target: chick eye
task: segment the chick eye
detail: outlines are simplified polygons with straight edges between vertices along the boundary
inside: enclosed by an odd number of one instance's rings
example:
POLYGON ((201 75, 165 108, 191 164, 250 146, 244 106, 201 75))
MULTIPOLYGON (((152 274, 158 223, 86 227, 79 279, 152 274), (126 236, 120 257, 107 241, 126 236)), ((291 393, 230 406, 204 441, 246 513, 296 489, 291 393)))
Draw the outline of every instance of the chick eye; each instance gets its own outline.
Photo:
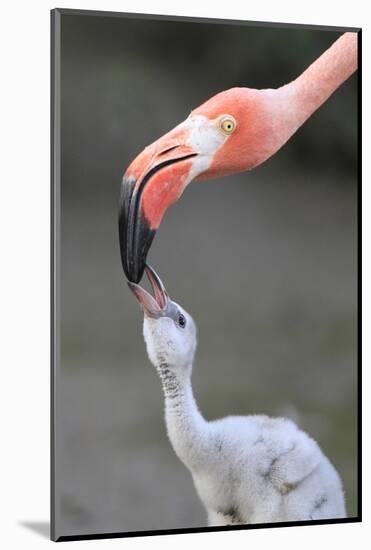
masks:
POLYGON ((184 328, 186 325, 186 319, 184 315, 183 314, 179 314, 178 319, 178 325, 182 328, 184 328))
POLYGON ((236 122, 233 117, 229 116, 224 116, 226 117, 221 118, 219 122, 219 126, 221 130, 224 134, 229 135, 235 130, 236 126, 236 122))

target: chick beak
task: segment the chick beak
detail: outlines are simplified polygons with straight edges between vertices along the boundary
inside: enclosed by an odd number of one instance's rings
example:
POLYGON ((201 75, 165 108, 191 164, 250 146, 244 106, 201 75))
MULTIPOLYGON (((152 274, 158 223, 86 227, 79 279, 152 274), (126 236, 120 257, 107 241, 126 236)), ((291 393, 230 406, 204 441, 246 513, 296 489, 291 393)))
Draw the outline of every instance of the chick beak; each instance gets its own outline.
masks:
POLYGON ((146 265, 145 268, 146 274, 151 286, 154 296, 153 296, 138 284, 129 281, 128 286, 138 301, 145 315, 152 318, 158 318, 164 315, 168 305, 169 297, 165 288, 161 280, 152 267, 146 265))

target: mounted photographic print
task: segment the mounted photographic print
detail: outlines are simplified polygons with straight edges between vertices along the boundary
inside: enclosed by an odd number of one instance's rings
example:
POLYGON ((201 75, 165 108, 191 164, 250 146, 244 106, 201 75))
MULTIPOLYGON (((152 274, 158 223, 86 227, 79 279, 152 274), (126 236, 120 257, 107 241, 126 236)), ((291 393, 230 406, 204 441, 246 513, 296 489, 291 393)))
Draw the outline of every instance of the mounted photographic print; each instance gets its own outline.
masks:
POLYGON ((358 155, 360 29, 353 29, 53 9, 52 14, 52 384, 51 521, 53 541, 217 530, 360 521, 360 383, 358 305, 360 182, 358 155))

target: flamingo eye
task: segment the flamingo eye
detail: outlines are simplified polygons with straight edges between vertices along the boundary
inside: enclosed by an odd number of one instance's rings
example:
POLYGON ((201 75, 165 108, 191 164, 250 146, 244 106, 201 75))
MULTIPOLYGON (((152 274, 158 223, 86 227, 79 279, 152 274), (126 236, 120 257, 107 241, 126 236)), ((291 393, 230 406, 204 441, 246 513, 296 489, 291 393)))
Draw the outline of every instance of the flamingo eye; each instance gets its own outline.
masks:
POLYGON ((228 135, 232 134, 236 127, 236 123, 235 119, 231 116, 227 115, 228 116, 223 116, 219 121, 219 125, 220 129, 224 134, 228 135))
POLYGON ((178 321, 179 326, 182 328, 184 328, 186 324, 186 319, 184 315, 183 314, 179 314, 178 321))

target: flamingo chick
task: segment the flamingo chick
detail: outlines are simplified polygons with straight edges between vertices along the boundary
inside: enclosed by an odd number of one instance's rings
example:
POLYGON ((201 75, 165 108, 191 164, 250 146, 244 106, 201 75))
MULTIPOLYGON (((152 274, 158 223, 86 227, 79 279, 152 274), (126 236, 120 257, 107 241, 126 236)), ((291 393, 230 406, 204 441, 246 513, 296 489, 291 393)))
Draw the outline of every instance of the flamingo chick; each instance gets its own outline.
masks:
POLYGON ((177 456, 191 472, 197 492, 207 512, 209 525, 228 525, 338 518, 346 517, 344 499, 341 481, 337 472, 313 439, 299 429, 291 420, 284 418, 271 418, 265 415, 231 416, 208 422, 201 414, 194 399, 191 383, 191 372, 197 344, 195 323, 190 315, 180 306, 170 299, 160 279, 153 269, 147 266, 146 271, 154 296, 135 283, 128 283, 144 312, 143 332, 149 358, 156 369, 162 384, 165 400, 165 417, 168 436, 177 456))

